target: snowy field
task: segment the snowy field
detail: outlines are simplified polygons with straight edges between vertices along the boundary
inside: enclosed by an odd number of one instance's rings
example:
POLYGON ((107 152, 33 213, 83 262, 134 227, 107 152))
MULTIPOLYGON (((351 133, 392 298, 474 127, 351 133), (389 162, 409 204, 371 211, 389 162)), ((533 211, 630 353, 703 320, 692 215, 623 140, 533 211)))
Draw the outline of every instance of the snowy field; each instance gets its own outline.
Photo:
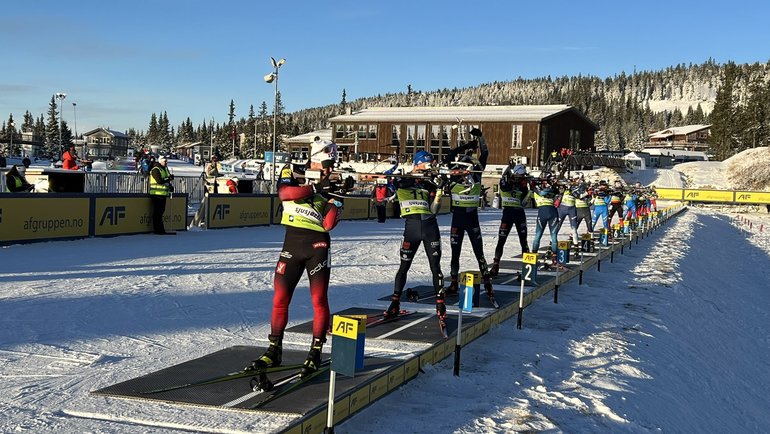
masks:
MULTIPOLYGON (((514 320, 499 325, 464 349, 461 377, 453 377, 451 357, 337 427, 340 433, 434 433, 584 432, 770 433, 770 317, 768 213, 733 216, 717 210, 692 208, 601 268, 585 273, 583 286, 574 281, 561 286, 558 305, 547 295, 525 311, 524 328, 517 331, 514 320)), ((8 246, 1 249, 0 292, 0 432, 31 433, 241 432, 271 432, 287 421, 280 416, 267 421, 249 413, 89 396, 91 391, 235 345, 264 345, 269 328, 273 270, 283 239, 282 227, 185 232, 171 238, 142 235, 8 246)), ((353 306, 386 308, 377 298, 392 292, 403 222, 389 219, 384 225, 373 221, 343 222, 332 233, 332 274, 329 299, 333 311, 353 306)), ((290 309, 290 326, 313 317, 305 279, 301 281, 290 309)), ((490 262, 496 241, 499 210, 481 212, 485 251, 490 262)), ((407 286, 430 282, 427 260, 419 253, 409 275, 407 286)), ((441 218, 444 273, 449 273, 449 215, 441 218)), ((660 186, 680 178, 677 173, 651 172, 643 175, 660 186)), ((463 268, 472 268, 475 261, 466 241, 462 258, 463 268)), ((505 255, 518 255, 517 241, 509 238, 505 255)), ((287 345, 305 351, 310 343, 291 340, 287 345)), ((531 245, 535 210, 528 210, 531 245)))

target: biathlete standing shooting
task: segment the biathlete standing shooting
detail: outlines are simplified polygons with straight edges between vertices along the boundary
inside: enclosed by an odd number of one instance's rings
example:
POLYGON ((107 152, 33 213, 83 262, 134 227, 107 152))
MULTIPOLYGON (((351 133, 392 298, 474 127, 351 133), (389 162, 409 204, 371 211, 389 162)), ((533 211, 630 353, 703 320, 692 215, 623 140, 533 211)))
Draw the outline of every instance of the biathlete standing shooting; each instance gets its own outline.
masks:
POLYGON ((451 169, 461 173, 450 176, 448 189, 451 195, 452 215, 450 238, 451 253, 450 270, 451 281, 447 290, 448 294, 458 294, 459 261, 464 237, 467 232, 475 256, 477 260, 486 292, 492 303, 496 305, 490 274, 484 255, 478 212, 481 195, 481 182, 482 174, 487 162, 489 151, 480 129, 474 127, 469 133, 474 137, 471 141, 452 150, 446 156, 443 163, 451 169), (478 148, 479 153, 478 159, 474 158, 472 152, 478 148))
POLYGON ((393 318, 400 314, 400 299, 412 261, 420 245, 423 244, 432 275, 433 285, 436 295, 436 310, 442 327, 446 317, 445 294, 443 286, 443 274, 441 270, 441 241, 436 215, 439 211, 444 179, 440 177, 434 181, 418 175, 424 175, 431 167, 433 155, 426 151, 418 151, 413 158, 414 167, 411 174, 419 176, 401 177, 395 175, 394 184, 401 211, 401 216, 405 221, 405 227, 399 252, 400 264, 394 283, 394 291, 389 308, 384 313, 384 318, 393 318))
POLYGON ((257 370, 280 365, 282 360, 282 339, 288 320, 289 305, 303 271, 307 272, 314 313, 311 348, 301 370, 302 376, 310 375, 319 368, 322 348, 329 328, 330 313, 328 299, 328 288, 330 276, 330 239, 329 232, 338 224, 341 214, 342 201, 328 194, 340 189, 338 184, 329 177, 337 157, 337 148, 335 142, 318 140, 311 145, 310 169, 320 169, 320 180, 314 184, 302 184, 299 179, 305 177, 305 167, 294 167, 295 171, 288 165, 282 168, 278 184, 278 195, 283 207, 281 223, 286 229, 283 247, 275 269, 273 306, 272 311, 270 341, 267 351, 247 368, 257 370))
POLYGON ((515 226, 521 247, 522 253, 528 253, 526 216, 524 206, 530 196, 526 168, 523 164, 515 164, 511 161, 501 177, 500 184, 500 193, 502 209, 502 216, 498 236, 498 240, 490 273, 493 278, 499 273, 499 264, 502 257, 506 241, 512 226, 515 226))

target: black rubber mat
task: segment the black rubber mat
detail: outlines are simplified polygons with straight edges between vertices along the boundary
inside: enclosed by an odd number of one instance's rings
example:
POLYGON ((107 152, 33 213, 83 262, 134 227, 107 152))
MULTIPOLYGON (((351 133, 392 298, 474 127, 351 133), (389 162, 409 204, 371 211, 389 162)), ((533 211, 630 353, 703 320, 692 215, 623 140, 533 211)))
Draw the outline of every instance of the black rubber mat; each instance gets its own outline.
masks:
MULTIPOLYGON (((433 344, 443 340, 435 313, 429 312, 418 312, 398 319, 394 321, 367 328, 366 339, 386 339, 402 341, 420 342, 429 344, 433 344)), ((383 312, 379 310, 362 308, 350 308, 333 314, 336 315, 379 314, 383 312)), ((289 328, 287 331, 310 334, 312 327, 312 321, 308 321, 289 328)), ((450 336, 457 329, 457 314, 450 313, 446 318, 447 332, 450 336)), ((478 320, 480 318, 465 314, 463 318, 463 327, 478 320)), ((403 303, 401 308, 409 311, 409 306, 403 303)), ((435 304, 435 299, 430 302, 435 304)))
MULTIPOLYGON (((262 354, 264 348, 245 346, 234 346, 193 360, 91 392, 94 394, 146 400, 153 400, 198 405, 247 409, 263 400, 270 392, 257 393, 251 390, 250 377, 211 384, 187 387, 154 393, 149 392, 203 380, 240 370, 252 360, 262 354)), ((285 413, 304 414, 326 404, 328 397, 329 372, 327 371, 290 393, 261 406, 257 410, 285 413)), ((398 365, 399 361, 381 358, 366 358, 364 365, 364 370, 356 373, 354 378, 338 375, 336 385, 336 395, 340 396, 359 385, 371 380, 384 372, 390 367, 398 365)), ((301 364, 307 355, 307 351, 283 350, 283 364, 301 364)), ((269 378, 274 382, 297 371, 292 370, 269 374, 269 378)))

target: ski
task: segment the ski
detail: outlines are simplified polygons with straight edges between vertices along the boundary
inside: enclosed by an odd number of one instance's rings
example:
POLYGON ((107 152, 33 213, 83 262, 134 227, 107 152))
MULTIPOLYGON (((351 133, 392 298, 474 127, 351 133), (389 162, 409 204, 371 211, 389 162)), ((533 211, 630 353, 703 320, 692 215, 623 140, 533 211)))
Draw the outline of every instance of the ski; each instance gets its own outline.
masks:
POLYGON ((301 371, 295 374, 284 378, 274 384, 271 384, 272 393, 268 395, 248 408, 255 409, 263 406, 272 401, 286 395, 299 388, 306 383, 312 380, 322 374, 330 370, 330 359, 326 359, 316 371, 304 377, 301 376, 301 371))
POLYGON ((446 322, 444 317, 438 316, 438 318, 439 328, 443 338, 448 338, 448 334, 446 322))
POLYGON ((499 309, 499 303, 497 302, 495 297, 493 293, 491 293, 487 292, 487 295, 491 304, 492 304, 494 308, 499 309))
POLYGON ((366 327, 369 328, 401 319, 401 318, 415 314, 417 312, 413 311, 401 310, 397 316, 389 317, 386 318, 384 314, 379 314, 373 315, 368 317, 366 327))
POLYGON ((144 395, 154 394, 181 389, 183 388, 200 386, 229 381, 242 378, 253 377, 262 374, 286 371, 302 368, 302 364, 291 364, 287 365, 269 367, 262 369, 252 369, 237 371, 222 375, 209 378, 203 380, 146 391, 138 392, 144 395))

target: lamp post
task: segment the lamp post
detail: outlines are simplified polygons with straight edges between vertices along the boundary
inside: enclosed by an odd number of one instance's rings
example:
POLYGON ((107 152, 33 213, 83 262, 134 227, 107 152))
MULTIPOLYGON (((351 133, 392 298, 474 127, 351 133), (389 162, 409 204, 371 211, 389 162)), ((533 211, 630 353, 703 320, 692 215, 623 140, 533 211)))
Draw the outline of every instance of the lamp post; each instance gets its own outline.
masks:
POLYGON ((60 159, 63 154, 62 131, 62 120, 63 110, 62 103, 68 94, 60 92, 55 94, 55 97, 60 100, 59 105, 59 137, 60 155, 60 159))
POLYGON ((271 167, 271 191, 275 192, 275 169, 277 145, 277 121, 278 87, 278 75, 280 67, 285 63, 285 59, 283 58, 277 61, 271 56, 271 61, 274 71, 264 76, 265 83, 275 83, 274 92, 273 130, 272 158, 271 167))
MULTIPOLYGON (((77 141, 77 123, 76 106, 76 102, 72 102, 73 109, 74 137, 73 141, 77 141)), ((80 150, 84 152, 84 157, 87 157, 87 152, 86 154, 85 150, 80 150)))

